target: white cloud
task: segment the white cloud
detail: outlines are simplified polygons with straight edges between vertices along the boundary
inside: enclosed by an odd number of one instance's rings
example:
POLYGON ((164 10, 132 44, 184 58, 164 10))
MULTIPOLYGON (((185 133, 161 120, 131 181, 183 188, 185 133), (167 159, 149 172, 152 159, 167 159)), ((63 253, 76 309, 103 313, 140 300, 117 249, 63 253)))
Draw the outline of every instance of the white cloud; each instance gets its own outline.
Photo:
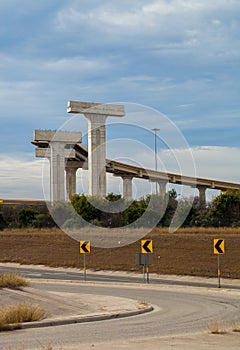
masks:
POLYGON ((1 179, 0 182, 0 197, 7 199, 43 199, 42 182, 42 170, 43 160, 30 160, 26 158, 15 158, 11 156, 0 156, 1 179))

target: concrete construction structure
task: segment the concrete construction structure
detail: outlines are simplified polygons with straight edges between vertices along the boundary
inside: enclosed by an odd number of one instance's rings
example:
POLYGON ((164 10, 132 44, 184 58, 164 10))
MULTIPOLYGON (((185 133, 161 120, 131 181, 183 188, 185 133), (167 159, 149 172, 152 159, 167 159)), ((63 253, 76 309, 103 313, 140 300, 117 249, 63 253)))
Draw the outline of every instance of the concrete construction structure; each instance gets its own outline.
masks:
POLYGON ((106 159, 106 130, 105 121, 108 116, 115 116, 121 117, 125 115, 124 110, 124 106, 118 105, 105 105, 93 103, 79 102, 74 102, 70 101, 68 104, 68 112, 84 114, 88 121, 88 151, 81 143, 81 132, 71 132, 44 130, 35 130, 33 144, 37 146, 36 151, 36 157, 47 157, 50 161, 50 199, 52 204, 71 198, 72 195, 76 193, 76 173, 78 168, 88 169, 89 183, 89 195, 104 197, 106 194, 106 172, 112 173, 115 176, 120 176, 123 181, 123 197, 128 201, 132 199, 132 182, 133 178, 145 179, 154 182, 158 184, 161 196, 165 195, 167 183, 179 184, 198 188, 199 192, 200 206, 205 209, 206 203, 206 190, 207 188, 225 191, 229 189, 236 190, 240 189, 240 184, 233 183, 216 180, 197 178, 176 174, 162 172, 150 169, 146 169, 115 161, 106 159))
MULTIPOLYGON (((73 148, 76 143, 82 141, 82 132, 51 131, 53 130, 35 130, 34 135, 34 139, 33 143, 37 144, 43 142, 48 146, 41 149, 36 149, 36 157, 42 156, 48 158, 50 161, 50 198, 51 204, 62 201, 66 201, 65 192, 65 178, 64 174, 65 168, 65 164, 67 159, 75 157, 75 152, 73 148)), ((75 193, 74 184, 76 189, 76 181, 75 179, 76 173, 75 169, 66 167, 67 179, 67 191, 69 195, 75 193)))
POLYGON ((88 160, 88 164, 89 192, 89 196, 100 196, 102 197, 106 195, 106 171, 105 167, 106 161, 106 128, 105 123, 108 116, 112 116, 123 117, 125 114, 124 110, 124 106, 120 105, 89 103, 83 102, 69 101, 67 109, 68 113, 73 113, 84 114, 88 121, 88 147, 89 155, 88 160))

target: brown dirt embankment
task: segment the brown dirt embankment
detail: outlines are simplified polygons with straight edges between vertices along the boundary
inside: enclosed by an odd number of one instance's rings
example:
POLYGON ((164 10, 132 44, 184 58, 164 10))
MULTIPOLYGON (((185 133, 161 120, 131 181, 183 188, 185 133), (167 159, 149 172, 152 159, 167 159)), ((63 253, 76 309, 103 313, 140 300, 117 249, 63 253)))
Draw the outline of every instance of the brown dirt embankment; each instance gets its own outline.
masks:
MULTIPOLYGON (((216 276, 217 272, 217 256, 213 254, 213 239, 217 238, 221 238, 225 240, 225 254, 221 256, 221 268, 222 276, 228 278, 240 278, 240 228, 232 229, 193 228, 189 229, 181 229, 172 235, 165 229, 158 229, 156 228, 146 237, 153 240, 153 257, 152 261, 151 272, 166 274, 186 275, 205 276, 209 277, 216 276)), ((68 236, 59 229, 17 229, 15 230, 6 230, 0 233, 0 262, 17 262, 27 264, 41 264, 49 266, 54 266, 77 267, 82 268, 83 264, 83 257, 79 252, 79 243, 68 236)), ((107 249, 91 247, 91 252, 87 257, 87 267, 96 270, 110 270, 141 271, 142 268, 136 266, 136 253, 140 251, 140 241, 139 241, 124 247, 107 249)))

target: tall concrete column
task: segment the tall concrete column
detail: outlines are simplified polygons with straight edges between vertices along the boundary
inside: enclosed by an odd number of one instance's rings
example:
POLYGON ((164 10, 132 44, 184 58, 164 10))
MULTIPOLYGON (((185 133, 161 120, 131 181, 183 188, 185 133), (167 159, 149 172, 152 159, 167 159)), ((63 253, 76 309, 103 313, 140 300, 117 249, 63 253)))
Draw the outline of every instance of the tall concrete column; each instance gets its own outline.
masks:
POLYGON ((123 199, 125 199, 127 201, 131 201, 132 199, 132 182, 133 176, 124 175, 122 176, 123 184, 123 199))
POLYGON ((89 176, 89 195, 92 196, 96 195, 102 197, 106 196, 106 129, 105 124, 107 116, 103 115, 98 115, 84 114, 88 121, 88 148, 89 156, 88 160, 89 176))
POLYGON ((72 149, 75 144, 82 141, 82 136, 81 132, 53 131, 55 130, 34 130, 34 142, 39 145, 47 143, 49 145, 49 149, 44 149, 44 151, 38 148, 37 156, 42 156, 50 158, 50 200, 52 205, 58 202, 66 201, 65 194, 65 159, 71 157, 75 158, 75 151, 72 149))
POLYGON ((197 187, 199 191, 199 204, 201 209, 205 209, 206 207, 206 191, 207 187, 203 185, 198 185, 197 187))
POLYGON ((124 106, 107 104, 106 105, 94 103, 70 101, 68 103, 68 113, 76 113, 83 114, 87 118, 88 122, 88 160, 89 182, 89 195, 93 196, 97 196, 104 197, 106 194, 106 129, 105 124, 107 116, 117 116, 121 117, 125 115, 124 110, 124 106))
POLYGON ((66 169, 66 188, 68 199, 70 200, 72 196, 76 193, 76 173, 78 168, 70 167, 66 166, 65 171, 66 169))
POLYGON ((163 180, 158 180, 157 182, 159 186, 159 192, 160 196, 164 198, 164 197, 166 193, 166 187, 168 182, 163 180))
POLYGON ((64 152, 65 144, 61 142, 51 142, 50 145, 51 152, 50 163, 50 175, 51 191, 51 195, 50 195, 54 202, 65 201, 65 161, 64 152))

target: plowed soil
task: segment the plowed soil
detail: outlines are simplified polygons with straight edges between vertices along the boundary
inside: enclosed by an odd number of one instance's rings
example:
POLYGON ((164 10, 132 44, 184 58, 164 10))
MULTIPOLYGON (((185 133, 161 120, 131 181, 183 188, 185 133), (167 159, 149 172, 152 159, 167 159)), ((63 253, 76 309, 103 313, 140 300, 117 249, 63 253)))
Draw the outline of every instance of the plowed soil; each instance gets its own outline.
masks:
MULTIPOLYGON (((165 274, 188 275, 214 277, 217 273, 217 255, 213 255, 213 239, 225 239, 225 254, 221 255, 221 273, 223 277, 230 278, 240 278, 240 229, 191 229, 180 229, 177 233, 171 234, 164 229, 155 229, 145 238, 153 240, 153 245, 152 264, 150 268, 151 272, 165 274)), ((17 230, 6 230, 0 233, 0 262, 17 262, 27 264, 42 264, 48 266, 83 267, 83 254, 79 254, 79 243, 68 236, 59 229, 44 229, 40 230, 36 229, 21 229, 17 230)), ((87 255, 87 267, 96 270, 109 270, 142 271, 141 267, 136 266, 136 255, 140 250, 140 241, 124 247, 108 249, 102 249, 91 246, 91 253, 87 255)))

